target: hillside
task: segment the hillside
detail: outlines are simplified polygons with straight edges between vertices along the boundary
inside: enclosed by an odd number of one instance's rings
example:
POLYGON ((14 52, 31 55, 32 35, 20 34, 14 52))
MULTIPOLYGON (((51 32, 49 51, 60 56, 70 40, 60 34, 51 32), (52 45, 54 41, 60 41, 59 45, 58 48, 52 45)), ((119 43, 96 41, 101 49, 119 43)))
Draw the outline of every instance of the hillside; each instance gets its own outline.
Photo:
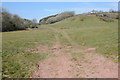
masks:
POLYGON ((40 25, 38 29, 35 29, 27 31, 26 30, 22 31, 4 32, 3 35, 3 76, 11 78, 10 77, 14 78, 19 77, 33 77, 33 78, 37 77, 42 78, 44 77, 49 78, 53 77, 58 78, 65 78, 63 77, 76 78, 106 78, 110 77, 113 78, 117 78, 117 69, 118 51, 118 47, 117 49, 118 43, 118 29, 118 22, 115 18, 113 22, 108 22, 101 20, 98 16, 86 15, 78 15, 71 17, 55 23, 53 24, 44 25, 40 25))
POLYGON ((109 54, 113 53, 114 55, 117 54, 117 49, 118 48, 112 50, 112 52, 109 52, 109 48, 110 49, 114 47, 114 49, 116 45, 117 48, 117 32, 118 24, 117 25, 118 21, 116 20, 113 21, 115 22, 108 22, 102 21, 99 17, 93 16, 77 15, 79 16, 72 17, 64 20, 60 22, 58 22, 54 24, 43 26, 44 27, 52 27, 66 31, 71 38, 77 42, 77 44, 81 44, 79 45, 85 44, 82 46, 100 47, 103 49, 98 48, 98 51, 106 49, 104 50, 106 51, 102 51, 104 52, 102 53, 109 54), (106 47, 105 45, 106 43, 106 47))
POLYGON ((75 15, 75 12, 73 11, 66 11, 55 15, 49 16, 42 19, 40 19, 39 24, 41 25, 46 24, 50 24, 55 23, 67 18, 71 17, 75 15))

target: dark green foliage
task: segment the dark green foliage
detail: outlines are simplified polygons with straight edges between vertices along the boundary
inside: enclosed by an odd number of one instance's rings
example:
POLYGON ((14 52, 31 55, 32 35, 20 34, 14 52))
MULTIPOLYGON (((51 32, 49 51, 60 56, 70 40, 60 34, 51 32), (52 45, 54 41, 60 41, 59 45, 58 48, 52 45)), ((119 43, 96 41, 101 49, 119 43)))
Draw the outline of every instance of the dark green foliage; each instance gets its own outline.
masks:
POLYGON ((5 31, 9 31, 20 30, 24 30, 26 28, 24 27, 23 26, 23 22, 21 18, 16 15, 13 15, 9 13, 4 11, 3 13, 2 11, 2 31, 4 32, 5 31))
POLYGON ((31 21, 27 19, 23 19, 24 23, 24 27, 27 28, 29 28, 31 23, 31 21))
POLYGON ((38 28, 37 25, 39 25, 35 22, 27 19, 24 19, 23 23, 24 21, 24 25, 22 25, 26 28, 38 28))
POLYGON ((3 32, 8 31, 22 30, 25 30, 27 28, 37 28, 37 23, 33 22, 29 20, 20 18, 18 15, 13 15, 8 12, 5 10, 4 10, 1 12, 2 16, 2 22, 0 22, 2 25, 2 30, 3 32))

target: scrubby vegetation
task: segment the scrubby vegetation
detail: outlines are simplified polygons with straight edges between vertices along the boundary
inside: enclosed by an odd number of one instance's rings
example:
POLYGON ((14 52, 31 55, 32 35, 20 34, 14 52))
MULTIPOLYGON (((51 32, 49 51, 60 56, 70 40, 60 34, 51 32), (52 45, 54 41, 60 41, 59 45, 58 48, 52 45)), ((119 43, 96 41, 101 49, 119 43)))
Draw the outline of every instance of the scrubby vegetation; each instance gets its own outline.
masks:
POLYGON ((37 23, 33 22, 33 21, 21 18, 17 15, 15 15, 11 14, 4 9, 3 9, 1 13, 2 15, 2 30, 3 32, 8 31, 22 30, 25 30, 27 28, 37 28, 37 23))
POLYGON ((119 19, 118 13, 117 12, 115 13, 108 13, 110 12, 106 13, 108 12, 105 12, 101 13, 97 13, 96 16, 102 17, 106 17, 114 19, 119 19))
POLYGON ((108 22, 113 22, 115 20, 109 17, 100 17, 101 20, 108 22))
POLYGON ((115 19, 119 19, 119 16, 117 12, 104 12, 100 13, 97 13, 96 16, 100 17, 100 19, 107 22, 111 22, 115 20, 115 19))
POLYGON ((51 16, 44 18, 40 20, 40 24, 49 24, 57 22, 69 17, 71 17, 75 15, 74 11, 65 11, 67 12, 62 12, 62 13, 51 16))
POLYGON ((49 19, 49 18, 57 16, 58 14, 50 16, 40 19, 39 22, 40 25, 46 24, 47 19, 49 19))
POLYGON ((90 12, 84 14, 86 15, 97 16, 102 20, 106 22, 112 22, 116 19, 119 19, 119 17, 118 13, 120 12, 116 11, 115 11, 111 9, 108 11, 110 12, 106 12, 93 10, 90 12))

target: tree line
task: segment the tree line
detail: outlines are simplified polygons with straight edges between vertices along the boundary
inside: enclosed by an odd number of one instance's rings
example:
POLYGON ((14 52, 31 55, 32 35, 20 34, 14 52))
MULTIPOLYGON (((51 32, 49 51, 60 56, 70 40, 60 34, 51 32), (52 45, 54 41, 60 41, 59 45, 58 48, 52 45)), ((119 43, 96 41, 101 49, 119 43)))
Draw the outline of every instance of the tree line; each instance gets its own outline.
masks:
POLYGON ((0 13, 2 16, 2 21, 0 22, 2 25, 1 24, 2 28, 1 30, 2 32, 11 31, 20 30, 24 30, 28 28, 37 28, 37 26, 36 19, 31 20, 25 19, 22 18, 17 15, 14 15, 8 12, 7 10, 3 9, 2 10, 0 13))

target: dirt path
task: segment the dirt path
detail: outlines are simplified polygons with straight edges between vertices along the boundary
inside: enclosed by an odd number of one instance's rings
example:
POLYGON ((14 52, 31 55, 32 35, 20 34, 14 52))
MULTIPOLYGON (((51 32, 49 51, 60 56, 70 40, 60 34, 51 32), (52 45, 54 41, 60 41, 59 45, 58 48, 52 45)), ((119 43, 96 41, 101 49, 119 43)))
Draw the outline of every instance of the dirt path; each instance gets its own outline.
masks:
POLYGON ((57 34, 55 35, 55 39, 53 47, 51 49, 51 54, 53 54, 53 56, 43 61, 38 63, 38 69, 34 72, 32 77, 35 78, 117 78, 118 76, 118 64, 113 62, 110 60, 99 54, 92 53, 88 52, 91 50, 95 50, 95 48, 91 48, 83 50, 78 50, 80 46, 73 41, 67 34, 67 33, 61 30, 59 30, 59 31, 53 28, 50 28, 54 31, 59 33, 60 34, 62 34, 65 39, 68 40, 69 44, 70 42, 72 46, 72 48, 67 46, 62 46, 60 42, 58 34, 57 34), (75 58, 75 60, 71 60, 73 59, 72 53, 73 55, 73 51, 78 51, 76 52, 80 53, 80 51, 84 53, 83 58, 79 59, 75 58), (66 50, 69 50, 69 52, 66 52, 66 50))
POLYGON ((34 72, 34 76, 33 77, 37 78, 35 77, 46 78, 66 78, 64 77, 70 78, 74 77, 73 73, 74 72, 70 70, 74 70, 74 66, 73 68, 74 63, 70 60, 71 58, 71 57, 70 53, 66 53, 64 52, 65 48, 66 47, 61 46, 58 35, 56 33, 55 38, 56 40, 54 41, 55 43, 53 47, 52 48, 52 54, 54 54, 54 56, 49 58, 50 59, 46 59, 45 61, 39 63, 39 65, 38 70, 34 72))
POLYGON ((101 55, 96 53, 87 53, 84 55, 84 59, 76 61, 75 62, 77 65, 77 67, 79 71, 78 77, 89 78, 118 78, 118 64, 115 63, 101 55))

